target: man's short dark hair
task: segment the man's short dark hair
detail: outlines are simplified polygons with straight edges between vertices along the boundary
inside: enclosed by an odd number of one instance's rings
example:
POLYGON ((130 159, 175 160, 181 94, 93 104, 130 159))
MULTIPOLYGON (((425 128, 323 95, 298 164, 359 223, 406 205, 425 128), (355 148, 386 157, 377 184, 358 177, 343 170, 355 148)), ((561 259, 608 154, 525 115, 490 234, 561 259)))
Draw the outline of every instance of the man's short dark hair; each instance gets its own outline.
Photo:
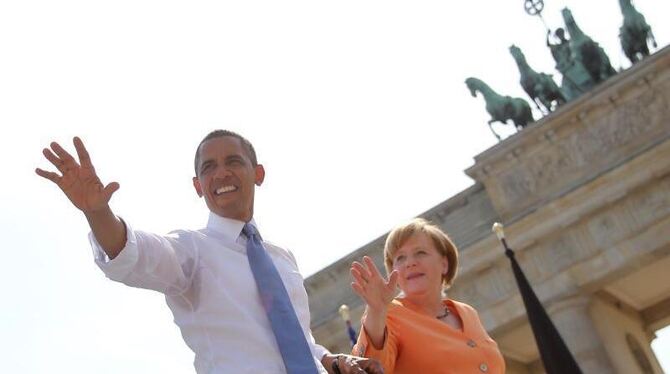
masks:
POLYGON ((195 174, 198 177, 198 166, 200 159, 200 154, 199 154, 202 144, 211 139, 221 137, 233 137, 239 139, 247 152, 252 164, 254 167, 258 165, 257 160, 256 153, 253 146, 250 141, 245 138, 239 134, 232 131, 219 129, 211 132, 204 137, 199 144, 196 150, 194 162, 195 174))

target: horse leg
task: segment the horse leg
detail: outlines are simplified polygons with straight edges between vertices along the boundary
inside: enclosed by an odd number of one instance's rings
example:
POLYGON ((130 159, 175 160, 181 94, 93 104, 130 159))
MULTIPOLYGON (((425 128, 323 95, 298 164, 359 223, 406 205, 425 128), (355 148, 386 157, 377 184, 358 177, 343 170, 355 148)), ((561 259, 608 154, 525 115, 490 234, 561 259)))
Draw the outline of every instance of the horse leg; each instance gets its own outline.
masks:
POLYGON ((531 98, 533 99, 533 102, 538 110, 543 114, 547 114, 548 112, 542 109, 540 105, 541 103, 544 107, 544 103, 541 97, 536 96, 536 97, 531 98))
POLYGON ((640 54, 642 55, 642 58, 649 56, 650 52, 646 41, 646 39, 641 46, 640 54))
POLYGON ((554 88, 553 89, 556 100, 558 105, 561 105, 566 103, 567 102, 567 98, 563 91, 562 92, 561 88, 554 84, 554 88))
POLYGON ((552 104, 551 106, 552 100, 546 95, 541 95, 539 98, 539 100, 544 108, 545 108, 545 111, 543 111, 543 114, 547 115, 547 114, 551 113, 552 109, 552 104))
POLYGON ((648 24, 647 27, 647 40, 650 40, 653 48, 657 48, 657 43, 653 34, 650 26, 648 24))
POLYGON ((498 140, 498 141, 502 141, 501 140, 500 136, 496 133, 492 127, 492 122, 494 122, 496 121, 492 119, 488 121, 488 125, 491 131, 498 140))
POLYGON ((628 59, 634 64, 638 61, 637 53, 634 49, 633 47, 629 47, 628 49, 624 51, 625 54, 628 59))

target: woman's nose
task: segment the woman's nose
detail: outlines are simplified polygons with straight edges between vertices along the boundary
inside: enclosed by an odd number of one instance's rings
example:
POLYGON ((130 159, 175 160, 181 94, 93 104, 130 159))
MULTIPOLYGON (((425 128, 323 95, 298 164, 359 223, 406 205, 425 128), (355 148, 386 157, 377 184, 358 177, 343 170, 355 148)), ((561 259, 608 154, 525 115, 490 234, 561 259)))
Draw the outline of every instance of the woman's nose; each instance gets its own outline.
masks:
POLYGON ((409 256, 411 257, 408 257, 406 262, 405 263, 405 267, 408 268, 416 266, 416 260, 413 256, 409 256))

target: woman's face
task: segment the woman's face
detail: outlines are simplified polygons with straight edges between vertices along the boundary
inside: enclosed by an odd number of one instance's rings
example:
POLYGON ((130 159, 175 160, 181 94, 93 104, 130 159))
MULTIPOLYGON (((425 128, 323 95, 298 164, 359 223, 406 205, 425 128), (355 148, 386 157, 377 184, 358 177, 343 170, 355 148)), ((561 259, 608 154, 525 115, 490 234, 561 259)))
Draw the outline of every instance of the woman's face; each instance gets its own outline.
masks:
POLYGON ((410 237, 401 247, 397 249, 392 258, 393 262, 393 269, 398 271, 399 278, 397 283, 405 295, 410 297, 428 295, 431 293, 441 294, 442 288, 442 276, 447 273, 448 267, 448 262, 446 257, 441 255, 436 248, 434 242, 427 234, 420 232, 410 237))

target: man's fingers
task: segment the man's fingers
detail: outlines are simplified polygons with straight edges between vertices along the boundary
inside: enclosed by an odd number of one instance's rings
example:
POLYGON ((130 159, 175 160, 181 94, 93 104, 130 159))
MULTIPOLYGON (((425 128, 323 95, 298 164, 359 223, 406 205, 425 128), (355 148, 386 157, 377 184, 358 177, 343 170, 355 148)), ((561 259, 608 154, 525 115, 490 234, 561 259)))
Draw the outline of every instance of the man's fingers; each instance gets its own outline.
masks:
POLYGON ((374 368, 375 365, 374 364, 375 362, 371 360, 367 359, 361 359, 363 360, 358 360, 357 363, 361 368, 366 369, 370 368, 374 368))
POLYGON ((383 369, 381 365, 378 361, 371 359, 366 359, 368 360, 364 360, 358 361, 358 364, 364 369, 366 373, 373 374, 383 374, 383 369))
POLYGON ((363 373, 374 374, 383 374, 383 368, 380 362, 374 359, 367 358, 361 357, 354 357, 351 359, 355 360, 355 367, 361 369, 363 373))
POLYGON ((57 184, 59 183, 60 177, 57 173, 52 172, 43 170, 39 168, 35 169, 36 174, 57 184))
POLYGON ((93 166, 90 159, 90 156, 82 141, 79 137, 74 137, 73 141, 80 163, 80 165, 84 167, 88 167, 92 168, 93 166))
POLYGON ((53 141, 50 145, 52 150, 58 155, 63 162, 71 162, 76 164, 76 160, 64 149, 57 143, 53 141))
POLYGON ((365 374, 365 371, 362 366, 359 366, 359 360, 356 360, 354 357, 346 355, 348 356, 342 356, 338 357, 338 365, 342 370, 341 370, 343 374, 365 374))
POLYGON ((57 156, 48 148, 44 148, 42 153, 59 171, 64 172, 65 168, 64 167, 64 162, 57 156))
POLYGON ((111 198, 112 194, 117 191, 120 187, 119 183, 115 182, 110 182, 103 190, 103 192, 105 196, 107 199, 111 198))

